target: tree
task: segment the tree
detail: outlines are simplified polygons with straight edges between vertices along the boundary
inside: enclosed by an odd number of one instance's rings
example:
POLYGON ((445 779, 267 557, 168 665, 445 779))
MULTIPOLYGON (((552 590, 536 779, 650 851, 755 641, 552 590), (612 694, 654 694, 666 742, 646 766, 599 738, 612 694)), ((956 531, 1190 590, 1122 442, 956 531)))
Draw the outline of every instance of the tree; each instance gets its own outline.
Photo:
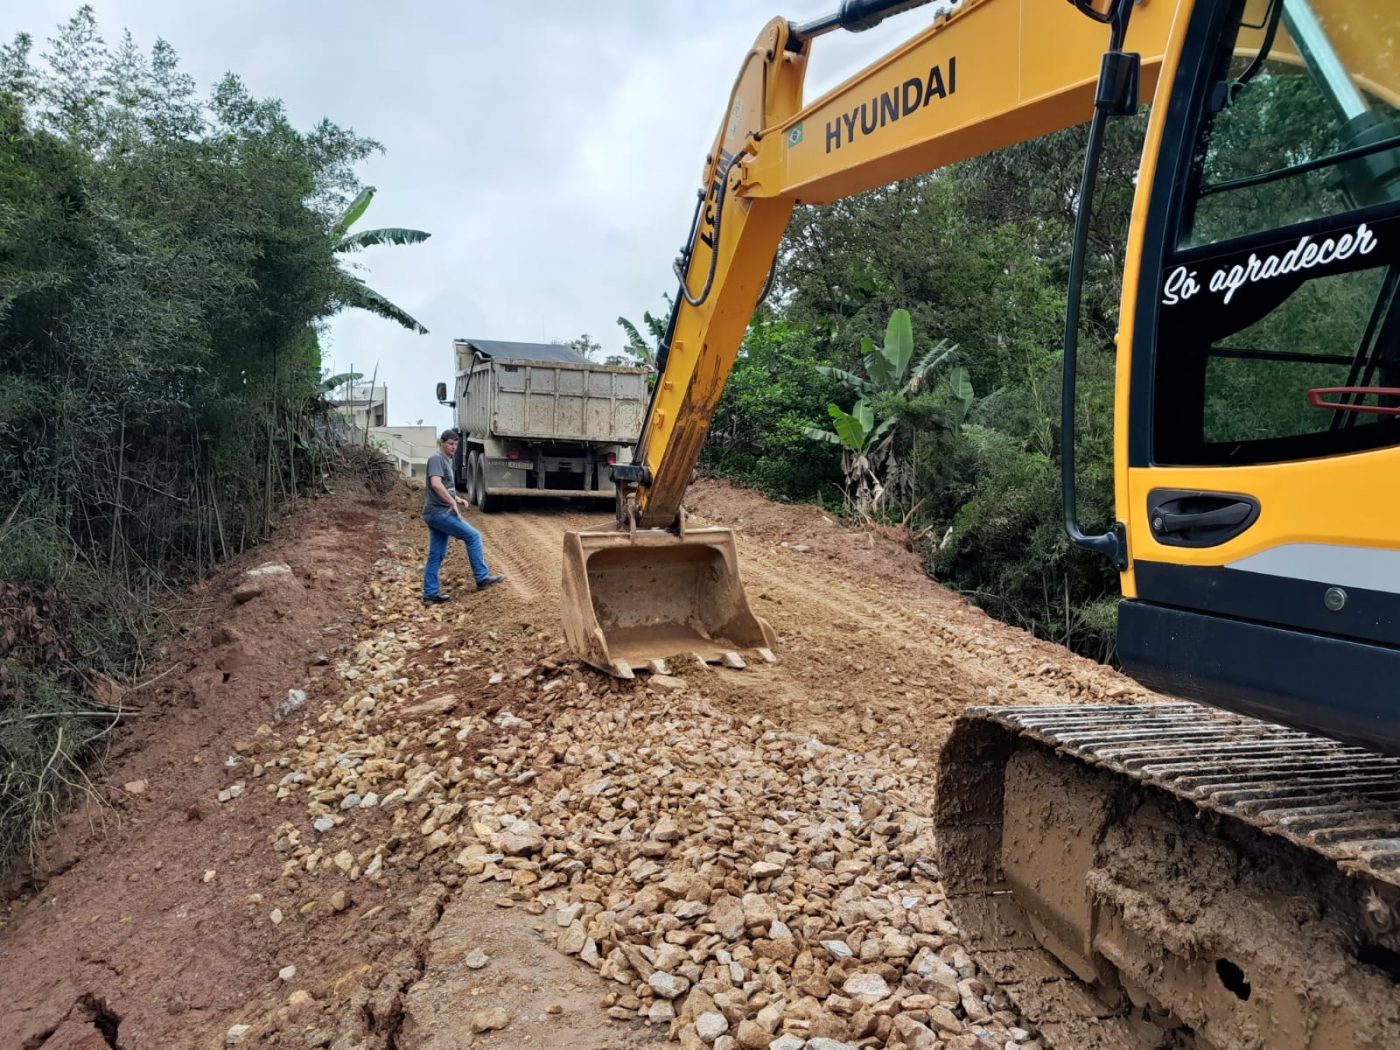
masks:
POLYGON ((819 372, 814 348, 824 340, 803 326, 782 319, 757 319, 744 338, 714 416, 703 455, 707 466, 743 483, 753 485, 778 498, 789 500, 841 501, 841 477, 839 448, 828 444, 816 446, 803 433, 843 389, 836 380, 819 372))
POLYGON ((637 326, 625 317, 619 316, 616 321, 627 337, 627 344, 624 348, 624 353, 649 368, 656 368, 661 345, 664 341, 670 313, 673 308, 671 297, 665 296, 666 310, 662 316, 653 315, 650 311, 644 311, 643 320, 651 338, 650 342, 642 336, 637 326))
POLYGON ((576 352, 587 361, 593 361, 597 354, 601 352, 602 348, 600 343, 592 339, 589 334, 585 333, 567 344, 576 352))
POLYGON ((108 51, 89 8, 82 8, 32 64, 30 39, 22 34, 0 50, 0 509, 0 863, 57 811, 64 785, 78 782, 85 750, 112 724, 112 712, 94 712, 85 688, 99 675, 128 676, 140 672, 158 615, 153 600, 266 536, 281 507, 324 477, 327 453, 312 419, 320 402, 319 325, 343 305, 348 282, 328 233, 358 193, 353 167, 379 146, 325 120, 306 132, 291 126, 280 101, 254 98, 235 75, 225 76, 202 102, 167 44, 145 53, 127 36, 108 51))
MULTIPOLYGON (((376 192, 376 187, 370 186, 363 188, 341 215, 335 220, 331 234, 334 252, 338 254, 354 253, 369 247, 384 244, 400 245, 422 243, 431 235, 421 230, 394 227, 373 229, 350 233, 350 228, 363 216, 376 192)), ((339 296, 342 305, 366 310, 397 323, 419 334, 428 334, 428 330, 408 313, 347 270, 342 269, 343 283, 339 296)))
POLYGON ((906 461, 903 453, 913 438, 899 427, 917 400, 925 411, 924 425, 961 427, 975 396, 966 368, 954 366, 936 389, 930 389, 930 376, 951 358, 956 348, 941 340, 915 361, 911 319, 908 310, 898 309, 890 316, 883 345, 878 346, 869 338, 863 339, 860 351, 866 377, 834 366, 819 366, 820 373, 833 377, 860 395, 849 414, 833 403, 827 409, 834 422, 832 431, 809 426, 803 432, 811 439, 842 446, 848 497, 857 511, 866 516, 909 505, 912 498, 913 464, 906 461))

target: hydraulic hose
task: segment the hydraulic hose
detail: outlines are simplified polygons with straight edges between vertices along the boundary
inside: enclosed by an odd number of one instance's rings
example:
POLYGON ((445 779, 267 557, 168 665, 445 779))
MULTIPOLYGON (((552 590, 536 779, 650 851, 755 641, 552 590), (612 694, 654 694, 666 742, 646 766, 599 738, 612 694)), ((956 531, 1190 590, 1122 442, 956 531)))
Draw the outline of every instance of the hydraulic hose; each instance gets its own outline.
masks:
POLYGON ((693 255, 694 235, 680 258, 675 263, 674 270, 680 282, 680 292, 685 302, 692 307, 698 307, 706 301, 712 289, 716 274, 722 224, 730 174, 743 156, 743 151, 735 153, 723 170, 720 188, 716 201, 713 234, 713 241, 707 276, 703 289, 697 297, 692 297, 687 286, 688 266, 693 255))

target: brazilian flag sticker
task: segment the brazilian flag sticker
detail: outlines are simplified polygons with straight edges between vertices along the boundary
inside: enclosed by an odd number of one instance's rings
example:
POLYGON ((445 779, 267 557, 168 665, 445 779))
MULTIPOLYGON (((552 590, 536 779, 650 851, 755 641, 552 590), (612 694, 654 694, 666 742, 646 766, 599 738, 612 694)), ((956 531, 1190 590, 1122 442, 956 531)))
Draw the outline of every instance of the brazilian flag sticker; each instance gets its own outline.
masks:
POLYGON ((799 123, 788 131, 787 136, 787 146, 790 148, 800 144, 803 140, 803 124, 799 123))

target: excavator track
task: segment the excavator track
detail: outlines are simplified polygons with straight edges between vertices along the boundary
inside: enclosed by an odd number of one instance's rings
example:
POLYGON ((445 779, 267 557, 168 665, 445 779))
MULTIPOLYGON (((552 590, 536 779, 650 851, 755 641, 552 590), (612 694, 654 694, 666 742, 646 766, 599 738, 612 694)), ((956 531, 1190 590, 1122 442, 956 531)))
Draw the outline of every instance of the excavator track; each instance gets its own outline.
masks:
POLYGON ((940 869, 950 906, 971 950, 1053 1046, 1083 1048, 1311 1049, 1400 1047, 1400 759, 1189 702, 1142 705, 971 709, 958 721, 940 757, 937 815, 940 869))

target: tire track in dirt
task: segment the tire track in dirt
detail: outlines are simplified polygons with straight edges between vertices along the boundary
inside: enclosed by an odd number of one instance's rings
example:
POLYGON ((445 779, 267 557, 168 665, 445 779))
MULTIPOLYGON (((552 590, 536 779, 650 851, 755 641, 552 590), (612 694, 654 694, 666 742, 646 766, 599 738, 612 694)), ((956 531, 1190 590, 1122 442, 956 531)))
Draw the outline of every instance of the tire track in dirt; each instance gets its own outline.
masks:
MULTIPOLYGON (((836 571, 817 563, 802 565, 805 555, 778 553, 748 541, 740 541, 741 563, 750 567, 755 578, 771 588, 791 590, 809 609, 823 606, 847 620, 867 625, 878 623, 882 629, 893 628, 908 639, 924 646, 947 646, 961 650, 966 656, 980 660, 990 656, 1003 665, 1006 657, 1028 649, 1033 642, 1028 636, 1025 645, 1009 644, 1003 634, 1008 628, 968 608, 982 623, 969 624, 941 618, 938 613, 947 611, 947 603, 960 600, 941 590, 933 580, 926 581, 927 594, 905 594, 895 598, 883 592, 856 585, 836 571)), ((1095 674, 1103 671, 1098 665, 1088 665, 1095 674)), ((1057 649, 1056 656, 1068 655, 1057 649)))
POLYGON ((962 639, 937 620, 937 606, 949 599, 930 581, 928 595, 906 594, 899 603, 821 562, 764 550, 751 542, 740 542, 740 563, 752 607, 772 622, 779 635, 779 675, 755 674, 750 682, 727 676, 731 702, 749 705, 819 734, 825 741, 853 747, 854 731, 897 737, 930 754, 956 716, 968 705, 1021 698, 1014 678, 987 672, 962 639))
MULTIPOLYGON (((736 711, 761 712, 839 746, 860 747, 860 735, 899 739, 930 759, 960 712, 976 704, 1040 704, 1109 699, 1132 686, 1110 671, 992 619, 924 576, 898 581, 866 574, 840 560, 776 548, 769 537, 738 533, 739 568, 754 611, 770 621, 779 635, 777 667, 753 664, 744 672, 715 671, 706 684, 736 711)), ((510 612, 557 639, 563 533, 607 525, 606 516, 570 508, 539 506, 473 519, 487 538, 489 558, 510 574, 511 593, 525 605, 510 612)), ((852 544, 861 534, 846 530, 852 544)))
POLYGON ((819 563, 811 566, 801 564, 798 560, 802 555, 777 555, 750 542, 740 542, 741 565, 749 567, 755 577, 771 588, 785 589, 804 602, 804 607, 812 610, 825 606, 833 615, 868 623, 878 621, 907 635, 920 636, 930 631, 950 636, 928 613, 911 609, 907 604, 897 604, 854 585, 850 581, 823 570, 819 563))
POLYGON ((565 531, 575 531, 597 524, 597 516, 545 507, 537 509, 474 517, 474 523, 487 539, 489 560, 502 565, 508 576, 507 584, 527 604, 550 604, 557 611, 562 570, 562 542, 565 531))
POLYGON ((529 557, 529 552, 522 549, 522 532, 531 528, 528 515, 514 512, 477 516, 475 523, 482 533, 486 543, 488 561, 495 572, 504 572, 507 576, 506 587, 514 596, 528 604, 538 601, 543 581, 538 558, 529 557))
POLYGON ((824 606, 835 616, 839 616, 859 627, 877 627, 882 635, 898 635, 899 643, 886 642, 885 648, 903 649, 906 641, 929 651, 946 647, 961 650, 966 656, 978 656, 991 644, 987 638, 970 638, 942 623, 932 613, 912 608, 910 603, 897 604, 881 596, 873 595, 838 578, 794 571, 788 565, 777 565, 749 555, 747 559, 772 586, 789 590, 803 603, 803 607, 814 611, 824 606))

